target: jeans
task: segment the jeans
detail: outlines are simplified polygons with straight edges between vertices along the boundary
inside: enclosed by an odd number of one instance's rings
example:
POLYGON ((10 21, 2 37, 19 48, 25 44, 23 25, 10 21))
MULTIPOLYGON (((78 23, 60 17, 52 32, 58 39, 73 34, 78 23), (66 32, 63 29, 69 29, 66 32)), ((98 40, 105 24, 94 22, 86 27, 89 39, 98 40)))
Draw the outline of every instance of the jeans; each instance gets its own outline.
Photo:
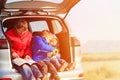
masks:
POLYGON ((67 63, 64 59, 56 58, 57 57, 53 58, 49 61, 59 70, 60 67, 65 63, 67 63))
POLYGON ((34 75, 35 75, 36 78, 42 78, 43 76, 42 72, 40 70, 36 64, 32 64, 31 67, 32 70, 34 75))
POLYGON ((22 64, 24 65, 20 66, 15 65, 15 68, 20 72, 23 77, 24 80, 36 80, 37 77, 42 77, 43 76, 41 72, 39 70, 36 65, 31 65, 31 66, 27 64, 22 64))

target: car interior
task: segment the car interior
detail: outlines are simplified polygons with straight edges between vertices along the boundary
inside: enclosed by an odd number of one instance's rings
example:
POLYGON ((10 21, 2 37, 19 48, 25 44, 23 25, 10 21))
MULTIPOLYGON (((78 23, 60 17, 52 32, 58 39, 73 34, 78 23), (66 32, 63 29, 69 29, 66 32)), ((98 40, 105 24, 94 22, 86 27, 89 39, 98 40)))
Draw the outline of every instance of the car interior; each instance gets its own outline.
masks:
MULTIPOLYGON (((68 31, 66 29, 62 28, 60 28, 60 29, 64 29, 60 31, 59 29, 58 31, 58 32, 55 33, 54 30, 55 30, 58 28, 55 29, 55 23, 54 23, 54 27, 51 26, 53 26, 52 21, 52 20, 55 21, 54 20, 50 18, 51 19, 48 19, 44 18, 46 19, 42 18, 44 19, 39 18, 35 19, 37 18, 23 18, 26 19, 29 25, 29 29, 33 34, 33 36, 37 34, 40 34, 42 30, 47 29, 49 29, 52 33, 56 35, 56 36, 59 40, 59 46, 61 57, 62 58, 66 60, 67 62, 71 62, 70 53, 70 46, 69 48, 70 44, 68 38, 69 40, 68 36, 69 38, 68 31), (46 28, 39 26, 36 25, 39 25, 40 20, 41 21, 45 21, 47 25, 47 27, 46 28), (38 27, 42 27, 40 28, 35 28, 37 26, 38 27)), ((4 32, 11 29, 12 28, 14 24, 13 24, 16 20, 17 19, 19 18, 14 18, 16 19, 11 19, 5 20, 3 24, 4 28, 3 27, 4 32)), ((43 23, 41 24, 44 26, 45 26, 43 23)))

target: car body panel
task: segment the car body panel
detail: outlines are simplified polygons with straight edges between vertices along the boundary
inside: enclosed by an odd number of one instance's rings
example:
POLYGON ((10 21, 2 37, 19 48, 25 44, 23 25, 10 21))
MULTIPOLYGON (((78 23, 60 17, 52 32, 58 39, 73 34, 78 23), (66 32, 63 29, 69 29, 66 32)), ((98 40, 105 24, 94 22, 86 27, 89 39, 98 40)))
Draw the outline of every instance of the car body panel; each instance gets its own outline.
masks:
MULTIPOLYGON (((2 20, 3 28, 3 29, 4 31, 5 33, 6 29, 5 30, 4 28, 6 28, 6 26, 9 28, 14 27, 12 26, 12 22, 15 23, 12 21, 15 21, 15 19, 23 18, 26 19, 29 24, 30 30, 31 28, 32 33, 36 31, 36 30, 33 30, 35 29, 31 27, 37 27, 37 32, 38 31, 40 31, 38 27, 42 27, 40 26, 36 26, 39 25, 35 23, 42 21, 42 23, 45 19, 47 21, 51 21, 47 23, 50 23, 47 25, 51 25, 50 22, 54 22, 52 21, 57 20, 61 23, 62 28, 60 28, 60 31, 56 30, 57 29, 53 30, 51 26, 49 29, 51 30, 51 32, 55 33, 58 38, 59 38, 60 42, 61 46, 60 44, 60 49, 61 57, 67 61, 67 62, 71 62, 75 61, 77 65, 76 65, 75 69, 71 71, 59 72, 58 71, 59 76, 60 74, 61 80, 63 79, 74 80, 82 80, 83 78, 84 77, 79 77, 78 78, 79 74, 83 73, 83 71, 81 67, 81 66, 80 62, 81 64, 80 50, 80 46, 75 46, 73 43, 71 46, 71 38, 69 34, 69 31, 67 27, 62 19, 54 16, 15 16, 17 17, 13 16, 15 17, 8 17, 7 19, 7 17, 2 20), (54 31, 58 31, 59 32, 54 32, 54 31), (74 72, 74 76, 73 74, 74 72), (47 20, 46 19, 47 17, 47 20)), ((9 52, 2 52, 1 50, 0 54, 2 58, 0 58, 0 61, 6 62, 10 62, 8 63, 7 63, 6 67, 4 67, 2 66, 1 69, 5 68, 4 69, 3 71, 7 69, 11 69, 6 73, 13 73, 15 74, 17 78, 20 77, 20 74, 17 72, 16 71, 14 72, 14 68, 12 68, 11 60, 10 55, 11 57, 10 52, 10 47, 9 43, 7 43, 8 45, 8 49, 7 51, 9 52), (7 55, 9 56, 4 56, 7 55), (5 53, 7 54, 4 54, 5 53), (5 59, 7 60, 4 60, 5 59)), ((6 64, 0 63, 2 65, 4 65, 6 64)), ((12 76, 11 77, 15 79, 17 79, 12 76)), ((44 28, 44 29, 48 29, 49 28, 44 28)), ((3 73, 1 70, 0 73, 3 73)), ((3 43, 2 45, 4 45, 3 43)), ((22 80, 22 77, 21 78, 22 80)))

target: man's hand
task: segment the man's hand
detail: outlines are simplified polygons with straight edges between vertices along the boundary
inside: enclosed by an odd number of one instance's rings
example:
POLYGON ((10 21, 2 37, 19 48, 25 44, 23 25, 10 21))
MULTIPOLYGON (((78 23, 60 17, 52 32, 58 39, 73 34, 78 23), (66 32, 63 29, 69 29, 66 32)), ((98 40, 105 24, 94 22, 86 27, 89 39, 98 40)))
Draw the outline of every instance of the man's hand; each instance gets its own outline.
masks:
POLYGON ((32 58, 28 55, 26 55, 25 58, 27 60, 31 60, 32 58))
POLYGON ((15 52, 12 53, 12 58, 19 58, 19 55, 15 52))

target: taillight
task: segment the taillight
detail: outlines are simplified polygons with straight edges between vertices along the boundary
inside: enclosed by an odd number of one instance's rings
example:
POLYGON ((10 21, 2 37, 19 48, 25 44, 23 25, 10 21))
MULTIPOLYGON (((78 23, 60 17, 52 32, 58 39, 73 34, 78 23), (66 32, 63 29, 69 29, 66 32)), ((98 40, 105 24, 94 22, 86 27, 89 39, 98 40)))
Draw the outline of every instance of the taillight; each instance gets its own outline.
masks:
POLYGON ((82 73, 78 75, 80 76, 78 77, 84 77, 84 74, 82 73))
POLYGON ((72 46, 80 46, 80 41, 75 37, 71 37, 71 42, 72 46))
POLYGON ((0 78, 0 80, 13 80, 10 78, 0 78))

